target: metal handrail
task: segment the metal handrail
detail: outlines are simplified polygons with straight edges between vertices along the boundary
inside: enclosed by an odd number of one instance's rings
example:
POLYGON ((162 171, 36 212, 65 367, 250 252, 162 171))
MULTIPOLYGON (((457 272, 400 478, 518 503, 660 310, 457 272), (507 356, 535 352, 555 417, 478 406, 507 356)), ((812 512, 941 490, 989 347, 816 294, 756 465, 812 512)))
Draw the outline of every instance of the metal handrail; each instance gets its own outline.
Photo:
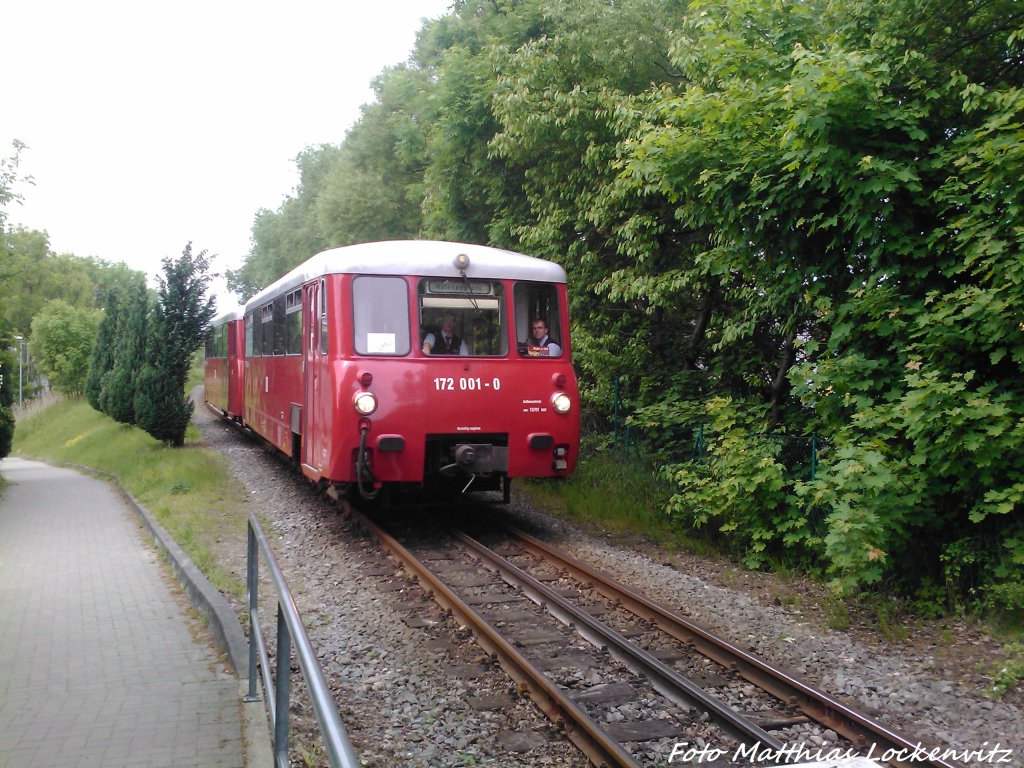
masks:
POLYGON ((320 727, 330 764, 334 768, 358 768, 360 764, 333 700, 331 693, 292 596, 258 521, 251 513, 248 519, 247 588, 250 629, 249 656, 249 686, 245 701, 257 701, 257 654, 260 673, 267 696, 267 707, 273 739, 274 763, 279 768, 288 768, 289 701, 290 695, 290 660, 293 640, 300 669, 306 681, 316 717, 320 727), (276 683, 271 681, 268 653, 258 619, 258 566, 260 549, 265 559, 277 597, 277 652, 276 683))

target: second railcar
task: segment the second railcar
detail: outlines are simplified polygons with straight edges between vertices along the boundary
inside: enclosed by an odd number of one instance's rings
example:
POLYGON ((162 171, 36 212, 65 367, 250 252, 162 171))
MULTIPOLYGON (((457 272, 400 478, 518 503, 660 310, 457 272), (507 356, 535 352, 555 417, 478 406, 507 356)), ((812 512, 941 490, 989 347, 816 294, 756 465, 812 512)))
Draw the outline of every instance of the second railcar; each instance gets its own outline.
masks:
POLYGON ((204 378, 205 401, 223 415, 234 420, 240 420, 242 416, 244 380, 244 325, 242 309, 222 313, 212 321, 205 347, 204 378))

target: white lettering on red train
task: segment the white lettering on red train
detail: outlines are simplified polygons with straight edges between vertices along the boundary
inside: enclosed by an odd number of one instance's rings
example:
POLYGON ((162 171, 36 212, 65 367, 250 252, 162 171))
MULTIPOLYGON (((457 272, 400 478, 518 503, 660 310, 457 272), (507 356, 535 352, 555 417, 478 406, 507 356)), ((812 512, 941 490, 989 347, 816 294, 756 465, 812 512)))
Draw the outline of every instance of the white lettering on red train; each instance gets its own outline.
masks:
POLYGON ((457 379, 453 377, 434 377, 434 382, 435 390, 440 391, 477 391, 490 390, 497 391, 501 389, 501 379, 498 377, 494 377, 488 381, 479 377, 461 377, 457 379))

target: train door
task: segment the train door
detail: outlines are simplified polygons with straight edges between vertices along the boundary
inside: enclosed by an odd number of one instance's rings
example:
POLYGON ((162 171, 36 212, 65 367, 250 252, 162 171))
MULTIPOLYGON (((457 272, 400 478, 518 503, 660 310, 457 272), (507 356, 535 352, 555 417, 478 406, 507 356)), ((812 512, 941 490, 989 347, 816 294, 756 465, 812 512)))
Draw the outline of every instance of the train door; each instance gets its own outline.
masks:
POLYGON ((319 475, 327 469, 327 430, 330 426, 324 418, 323 387, 326 382, 327 354, 327 285, 323 279, 302 287, 302 335, 306 342, 302 346, 303 394, 302 425, 302 463, 319 475))
POLYGON ((302 415, 302 463, 318 472, 322 469, 323 463, 320 458, 324 438, 323 433, 324 425, 318 424, 320 381, 322 373, 321 330, 320 316, 323 303, 323 280, 305 285, 303 289, 303 339, 304 405, 302 415))
POLYGON ((238 320, 227 322, 227 373, 228 377, 227 390, 227 412, 233 416, 239 417, 237 393, 240 382, 239 377, 239 372, 237 368, 238 355, 236 335, 238 320))

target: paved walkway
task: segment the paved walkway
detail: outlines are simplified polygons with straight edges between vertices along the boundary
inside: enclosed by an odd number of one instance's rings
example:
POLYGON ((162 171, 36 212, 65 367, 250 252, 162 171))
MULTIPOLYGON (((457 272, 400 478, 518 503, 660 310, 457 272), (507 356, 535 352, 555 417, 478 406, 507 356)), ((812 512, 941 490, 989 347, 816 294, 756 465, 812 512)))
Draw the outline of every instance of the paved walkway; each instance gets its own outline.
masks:
POLYGON ((0 494, 0 768, 21 768, 78 766, 151 768, 164 767, 242 768, 244 764, 239 683, 217 656, 202 625, 188 615, 186 599, 177 591, 126 505, 107 483, 70 470, 10 457, 0 462, 0 471, 9 484, 0 494))

